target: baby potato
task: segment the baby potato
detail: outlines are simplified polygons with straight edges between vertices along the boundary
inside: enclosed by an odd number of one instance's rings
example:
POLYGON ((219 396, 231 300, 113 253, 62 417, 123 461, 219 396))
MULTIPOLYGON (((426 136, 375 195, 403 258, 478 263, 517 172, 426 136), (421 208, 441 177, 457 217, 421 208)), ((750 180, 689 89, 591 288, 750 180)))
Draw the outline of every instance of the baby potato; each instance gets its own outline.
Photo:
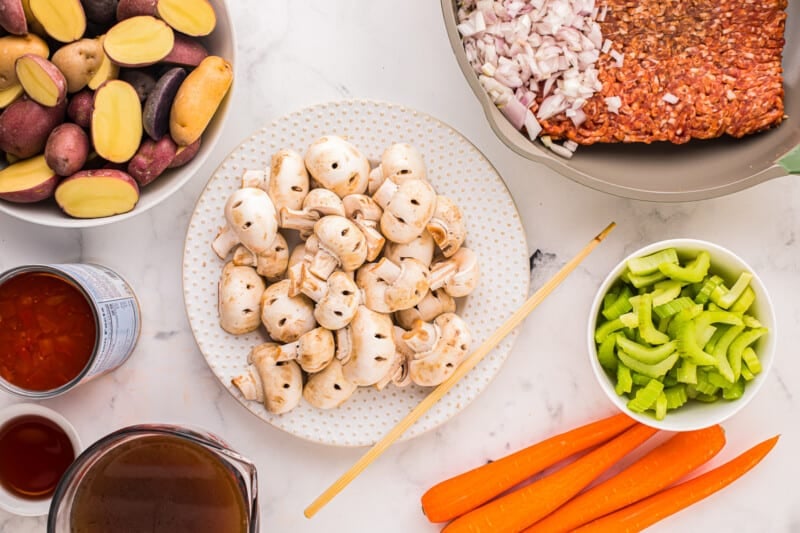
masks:
POLYGON ((67 81, 67 89, 69 93, 77 92, 84 88, 95 75, 103 62, 104 54, 101 44, 97 39, 84 38, 64 46, 55 52, 51 60, 63 74, 67 81))
POLYGON ((19 84, 15 69, 16 60, 21 57, 27 54, 31 54, 46 58, 49 56, 49 49, 45 41, 33 34, 30 33, 24 36, 7 36, 0 38, 0 91, 19 84))
POLYGON ((232 66, 225 60, 217 56, 208 56, 188 75, 179 88, 171 109, 170 118, 170 134, 179 146, 185 146, 190 145, 200 137, 218 108, 231 85, 233 78, 232 66))

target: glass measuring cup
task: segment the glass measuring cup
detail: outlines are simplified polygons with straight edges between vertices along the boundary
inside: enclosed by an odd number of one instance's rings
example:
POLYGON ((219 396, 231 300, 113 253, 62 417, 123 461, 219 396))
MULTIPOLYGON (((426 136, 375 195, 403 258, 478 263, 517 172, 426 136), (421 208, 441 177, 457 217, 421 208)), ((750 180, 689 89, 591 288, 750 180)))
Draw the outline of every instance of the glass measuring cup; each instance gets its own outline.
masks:
POLYGON ((147 424, 127 427, 111 433, 87 448, 75 461, 63 476, 55 492, 50 508, 47 527, 48 533, 63 533, 81 531, 136 531, 145 527, 135 525, 140 522, 150 531, 240 531, 244 533, 257 533, 259 529, 257 486, 257 471, 254 464, 231 449, 227 443, 205 431, 180 426, 147 424))

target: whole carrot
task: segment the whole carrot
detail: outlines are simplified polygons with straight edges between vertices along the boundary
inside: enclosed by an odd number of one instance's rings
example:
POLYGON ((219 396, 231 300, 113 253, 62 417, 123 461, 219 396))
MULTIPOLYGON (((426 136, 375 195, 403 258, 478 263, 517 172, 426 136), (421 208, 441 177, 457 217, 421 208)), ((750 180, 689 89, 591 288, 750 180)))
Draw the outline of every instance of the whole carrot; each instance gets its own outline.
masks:
POLYGON ((776 436, 753 447, 732 460, 695 478, 660 492, 641 501, 592 522, 576 530, 582 533, 616 533, 637 532, 705 498, 730 484, 754 467, 770 452, 780 436, 776 436))
POLYGON ((421 501, 424 513, 431 522, 445 522, 472 510, 537 473, 567 458, 572 455, 609 440, 634 424, 634 420, 622 413, 574 429, 548 439, 495 461, 481 466, 435 485, 423 495, 421 501))
POLYGON ((610 441, 554 473, 487 504, 458 518, 445 527, 443 531, 449 533, 515 533, 536 522, 562 505, 623 457, 655 434, 657 430, 641 424, 636 425, 610 441))
POLYGON ((634 503, 660 491, 707 462, 721 450, 725 443, 725 432, 718 424, 701 430, 678 433, 617 475, 577 496, 555 511, 526 530, 525 533, 557 533, 570 531, 595 519, 634 503))

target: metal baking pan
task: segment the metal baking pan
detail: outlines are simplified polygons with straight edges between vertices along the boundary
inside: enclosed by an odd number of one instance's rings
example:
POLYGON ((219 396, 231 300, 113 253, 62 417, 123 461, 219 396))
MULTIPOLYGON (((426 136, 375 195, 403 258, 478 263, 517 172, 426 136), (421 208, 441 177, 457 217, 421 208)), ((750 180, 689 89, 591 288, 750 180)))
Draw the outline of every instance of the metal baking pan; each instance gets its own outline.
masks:
POLYGON ((540 144, 531 142, 526 135, 515 129, 490 100, 468 62, 456 25, 457 9, 455 0, 441 0, 444 21, 450 42, 460 68, 483 108, 490 125, 501 141, 518 154, 542 164, 579 183, 610 194, 633 199, 664 202, 692 201, 713 198, 740 191, 770 179, 800 173, 800 2, 789 1, 783 58, 786 118, 779 127, 741 139, 725 138, 710 140, 693 140, 686 144, 674 145, 668 143, 640 144, 609 144, 580 147, 571 159, 562 158, 540 144))

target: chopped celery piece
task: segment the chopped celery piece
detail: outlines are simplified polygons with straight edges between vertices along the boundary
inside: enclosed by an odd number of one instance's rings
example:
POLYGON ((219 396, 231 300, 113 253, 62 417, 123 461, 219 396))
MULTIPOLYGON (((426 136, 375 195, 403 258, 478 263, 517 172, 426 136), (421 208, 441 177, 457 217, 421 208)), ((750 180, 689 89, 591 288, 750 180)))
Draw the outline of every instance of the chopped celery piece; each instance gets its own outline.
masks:
POLYGON ((639 330, 643 338, 650 344, 664 344, 670 341, 669 336, 657 330, 652 322, 652 294, 642 294, 637 310, 639 326, 639 330))
POLYGON ((731 366, 728 354, 730 346, 734 339, 744 330, 744 325, 740 326, 736 325, 729 328, 719 339, 715 345, 712 355, 714 356, 716 363, 715 365, 718 371, 731 382, 734 382, 738 377, 731 366))
POLYGON ((735 383, 728 387, 723 389, 722 394, 723 399, 728 400, 735 400, 741 398, 744 392, 745 386, 743 381, 737 380, 735 383))
POLYGON ((677 350, 682 356, 687 358, 692 362, 700 366, 709 365, 716 365, 716 360, 712 355, 707 353, 698 345, 695 333, 695 325, 691 322, 685 322, 678 327, 677 336, 677 350))
POLYGON ((641 387, 647 385, 651 378, 642 374, 637 373, 633 372, 632 375, 632 380, 634 385, 641 387))
POLYGON ((706 345, 711 338, 716 333, 717 327, 710 325, 708 325, 701 329, 698 329, 698 325, 696 323, 695 328, 695 333, 697 341, 698 346, 702 348, 706 345))
POLYGON ((695 298, 695 302, 699 304, 704 304, 708 302, 714 289, 724 281, 719 275, 712 275, 704 280, 702 285, 695 298))
POLYGON ((619 348, 623 350, 626 354, 642 363, 653 364, 660 362, 673 353, 676 349, 676 341, 671 341, 665 344, 654 347, 645 346, 618 335, 616 338, 616 343, 619 348))
POLYGON ((709 383, 722 389, 724 389, 733 385, 733 382, 723 377, 720 373, 715 371, 711 371, 706 374, 706 378, 709 383))
POLYGON ((744 380, 748 381, 752 381, 755 377, 755 375, 745 366, 743 366, 741 370, 741 376, 744 380))
POLYGON ((658 271, 660 263, 679 263, 677 250, 673 248, 668 248, 656 252, 647 256, 630 259, 626 263, 630 272, 638 276, 651 274, 658 271))
POLYGON ((686 359, 682 359, 681 363, 677 369, 677 380, 682 383, 695 385, 697 382, 697 365, 686 359))
POLYGON ((684 405, 688 400, 688 398, 685 385, 678 385, 665 388, 663 392, 666 398, 667 404, 667 409, 670 410, 678 408, 684 405))
POLYGON ((734 302, 730 308, 730 311, 743 313, 747 311, 751 306, 755 300, 755 292, 752 288, 748 286, 743 292, 739 298, 734 302))
POLYGON ((692 321, 696 317, 703 311, 703 305, 696 304, 693 306, 682 310, 672 317, 673 319, 668 329, 668 333, 671 337, 676 338, 678 330, 682 324, 692 321))
POLYGON ((708 394, 702 393, 698 391, 693 399, 705 403, 715 403, 720 399, 716 395, 716 391, 712 394, 708 394))
POLYGON ((748 286, 753 277, 751 273, 747 272, 742 272, 732 288, 719 297, 715 303, 724 309, 730 308, 735 301, 740 297, 748 286))
POLYGON ((718 341, 730 327, 723 325, 719 326, 712 336, 707 342, 704 347, 704 351, 713 354, 715 346, 718 341))
POLYGON ((702 312, 695 318, 695 322, 698 328, 699 329, 711 324, 721 323, 731 325, 743 325, 743 318, 734 313, 720 310, 708 310, 702 312))
MULTIPOLYGON (((665 303, 657 305, 653 308, 653 312, 660 318, 667 318, 672 316, 683 310, 694 306, 695 304, 691 298, 685 297, 681 297, 665 303)), ((655 299, 654 304, 655 306, 655 299)))
POLYGON ((746 347, 742 354, 742 359, 747 367, 742 367, 742 373, 744 376, 745 370, 754 375, 759 374, 762 370, 762 366, 760 361, 756 353, 751 346, 746 347))
POLYGON ((608 370, 613 371, 617 368, 617 359, 615 354, 616 338, 620 334, 613 334, 607 336, 600 344, 597 351, 598 355, 598 359, 602 367, 608 370))
POLYGON ((698 382, 695 386, 697 393, 711 396, 716 394, 719 389, 719 387, 709 382, 706 374, 698 370, 698 382))
POLYGON ((707 304, 709 309, 717 310, 722 309, 718 304, 720 300, 729 290, 724 283, 721 283, 715 287, 710 296, 710 300, 707 304))
POLYGON ((601 324, 596 328, 595 335, 595 341, 598 343, 602 343, 608 336, 624 327, 624 325, 620 319, 616 319, 614 320, 605 322, 601 324))
POLYGON ((707 274, 710 267, 710 254, 705 251, 700 251, 696 258, 688 263, 684 267, 671 263, 662 263, 659 267, 659 271, 671 279, 693 283, 699 282, 703 280, 707 274))
POLYGON ((767 328, 758 328, 756 329, 748 329, 738 335, 731 343, 728 349, 727 357, 733 371, 734 381, 738 380, 741 374, 742 358, 744 349, 748 347, 767 332, 767 328))
POLYGON ((668 405, 667 399, 665 393, 662 391, 657 398, 655 405, 655 418, 658 420, 663 420, 666 416, 668 405))
POLYGON ((663 377, 678 361, 679 355, 677 351, 674 352, 664 360, 654 364, 649 364, 643 363, 631 357, 621 350, 618 349, 617 356, 622 363, 634 371, 647 376, 651 378, 656 379, 663 377))
POLYGON ((631 289, 626 285, 625 285, 609 306, 603 310, 602 315, 608 320, 613 320, 617 318, 621 315, 628 312, 633 308, 629 300, 632 295, 631 289))
POLYGON ((763 327, 761 323, 754 317, 750 315, 743 315, 742 320, 743 324, 748 328, 754 329, 763 327))
POLYGON ((629 273, 628 276, 631 283, 634 287, 638 289, 650 286, 659 281, 666 279, 666 275, 660 272, 656 272, 651 274, 643 276, 639 276, 629 273))
POLYGON ((686 384, 686 390, 687 398, 690 399, 694 399, 697 397, 698 393, 696 389, 696 384, 686 384))
POLYGON ((617 369, 617 382, 615 386, 615 392, 620 396, 627 393, 630 393, 633 385, 631 372, 629 368, 622 364, 618 364, 617 369))
POLYGON ((638 390, 633 398, 627 404, 628 408, 635 412, 642 413, 654 406, 663 389, 663 384, 656 379, 652 379, 646 386, 638 390))
POLYGON ((655 289, 652 294, 652 304, 654 308, 667 303, 677 298, 680 294, 681 288, 683 284, 679 281, 673 280, 666 280, 656 283, 654 286, 655 289))
POLYGON ((674 386, 678 384, 676 373, 673 373, 673 370, 676 370, 676 367, 673 367, 667 374, 662 381, 665 387, 669 387, 674 386))
POLYGON ((637 328, 639 324, 638 317, 637 313, 632 312, 630 313, 626 313, 620 316, 619 319, 625 328, 637 328))
MULTIPOLYGON (((605 316, 605 311, 609 309, 617 299, 617 294, 610 292, 604 296, 603 301, 603 313, 605 316)), ((610 320, 614 318, 608 319, 610 320)))

